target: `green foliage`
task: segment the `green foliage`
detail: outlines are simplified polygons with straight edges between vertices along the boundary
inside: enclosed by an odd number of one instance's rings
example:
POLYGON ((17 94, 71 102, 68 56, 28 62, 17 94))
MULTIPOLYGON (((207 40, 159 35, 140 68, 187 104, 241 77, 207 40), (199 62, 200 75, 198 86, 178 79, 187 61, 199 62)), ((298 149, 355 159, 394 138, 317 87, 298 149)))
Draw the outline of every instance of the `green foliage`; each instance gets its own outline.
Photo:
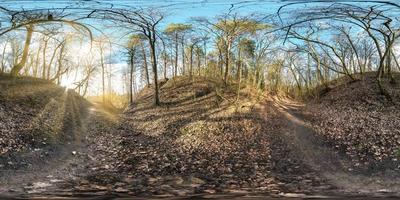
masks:
POLYGON ((186 31, 192 29, 192 25, 191 24, 177 23, 172 23, 168 24, 164 32, 168 34, 175 34, 186 31))
POLYGON ((133 48, 137 46, 144 40, 145 40, 145 36, 141 34, 134 34, 130 36, 128 43, 128 48, 133 48))
POLYGON ((244 38, 245 39, 241 39, 239 43, 239 47, 242 52, 245 56, 252 57, 254 57, 255 53, 256 44, 255 41, 250 39, 244 38))
POLYGON ((255 34, 257 31, 269 28, 269 25, 262 23, 249 19, 233 19, 235 20, 229 19, 224 19, 219 21, 216 25, 219 29, 225 32, 230 34, 237 35, 244 33, 248 33, 255 34))
POLYGON ((395 151, 395 155, 399 160, 400 158, 400 149, 399 149, 395 151))

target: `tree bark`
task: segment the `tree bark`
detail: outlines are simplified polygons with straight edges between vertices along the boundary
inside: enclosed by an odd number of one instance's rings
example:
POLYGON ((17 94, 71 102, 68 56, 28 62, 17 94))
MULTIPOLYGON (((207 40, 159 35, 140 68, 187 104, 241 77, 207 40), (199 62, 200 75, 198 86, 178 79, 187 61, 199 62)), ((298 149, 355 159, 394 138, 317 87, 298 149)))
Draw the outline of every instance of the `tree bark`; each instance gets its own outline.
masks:
POLYGON ((229 41, 227 41, 227 46, 225 52, 226 50, 225 55, 226 53, 225 58, 225 67, 224 82, 226 86, 228 82, 229 67, 230 61, 230 51, 231 45, 229 41))
POLYGON ((240 80, 241 72, 240 74, 241 70, 241 50, 239 46, 238 50, 238 54, 237 67, 237 80, 240 80))
POLYGON ((189 52, 190 50, 189 54, 190 52, 189 59, 189 78, 192 79, 193 73, 193 53, 194 45, 190 45, 189 52))
POLYGON ((145 71, 145 73, 147 85, 150 85, 149 71, 148 69, 147 58, 145 49, 143 43, 141 43, 141 46, 143 59, 145 71))
POLYGON ((149 41, 151 57, 152 66, 153 70, 154 82, 154 90, 155 94, 154 103, 157 107, 158 106, 160 105, 159 97, 158 82, 157 66, 156 49, 156 43, 155 45, 156 40, 155 31, 153 30, 152 34, 150 33, 149 37, 149 41))
POLYGON ((61 71, 63 67, 62 62, 63 57, 63 53, 65 49, 65 44, 66 43, 62 42, 59 54, 58 61, 57 59, 58 65, 57 70, 55 76, 50 80, 52 81, 57 80, 58 83, 59 78, 61 75, 62 74, 61 71))
POLYGON ((5 53, 7 45, 7 41, 4 45, 2 55, 1 66, 0 73, 3 74, 4 73, 5 65, 4 61, 5 57, 5 53))
POLYGON ((42 53, 43 58, 42 69, 42 77, 44 80, 46 73, 46 51, 48 43, 48 40, 45 40, 44 42, 43 55, 42 53))
POLYGON ((133 50, 130 50, 130 78, 130 83, 129 87, 130 95, 130 102, 132 105, 133 101, 133 92, 134 76, 134 54, 133 50))
POLYGON ((27 58, 29 52, 29 48, 31 43, 32 36, 34 29, 33 25, 30 25, 26 26, 27 33, 25 43, 23 52, 21 60, 18 64, 14 65, 11 71, 11 76, 17 76, 22 68, 25 66, 27 58))
POLYGON ((174 68, 175 72, 175 76, 179 75, 178 74, 178 56, 179 52, 177 51, 179 51, 178 47, 179 49, 178 45, 179 47, 178 42, 178 35, 179 34, 175 33, 175 70, 174 68))
POLYGON ((33 75, 34 77, 38 77, 39 63, 40 65, 39 60, 40 62, 40 57, 41 45, 40 45, 37 52, 36 57, 35 65, 33 71, 33 75))
POLYGON ((185 63, 185 48, 184 41, 184 37, 182 34, 182 39, 181 43, 182 49, 182 75, 185 75, 186 74, 185 63))
POLYGON ((201 58, 199 50, 197 52, 197 64, 198 76, 201 76, 201 58))

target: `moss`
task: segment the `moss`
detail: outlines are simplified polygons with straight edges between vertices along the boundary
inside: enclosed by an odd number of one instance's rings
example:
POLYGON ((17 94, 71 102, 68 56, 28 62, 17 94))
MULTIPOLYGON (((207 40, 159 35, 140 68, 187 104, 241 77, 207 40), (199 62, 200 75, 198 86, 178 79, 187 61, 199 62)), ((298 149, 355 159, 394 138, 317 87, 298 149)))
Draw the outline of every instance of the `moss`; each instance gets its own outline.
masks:
POLYGON ((397 149, 394 154, 396 158, 397 157, 399 160, 400 158, 400 149, 397 149))

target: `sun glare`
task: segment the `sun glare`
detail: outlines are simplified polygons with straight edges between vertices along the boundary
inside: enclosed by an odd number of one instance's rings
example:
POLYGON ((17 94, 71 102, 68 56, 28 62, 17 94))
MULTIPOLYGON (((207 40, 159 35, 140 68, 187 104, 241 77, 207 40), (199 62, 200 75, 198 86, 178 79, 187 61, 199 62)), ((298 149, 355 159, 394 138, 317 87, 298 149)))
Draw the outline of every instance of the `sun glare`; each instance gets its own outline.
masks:
POLYGON ((60 85, 62 86, 67 88, 65 89, 74 89, 76 87, 75 82, 76 81, 72 78, 67 77, 62 79, 61 78, 60 85))

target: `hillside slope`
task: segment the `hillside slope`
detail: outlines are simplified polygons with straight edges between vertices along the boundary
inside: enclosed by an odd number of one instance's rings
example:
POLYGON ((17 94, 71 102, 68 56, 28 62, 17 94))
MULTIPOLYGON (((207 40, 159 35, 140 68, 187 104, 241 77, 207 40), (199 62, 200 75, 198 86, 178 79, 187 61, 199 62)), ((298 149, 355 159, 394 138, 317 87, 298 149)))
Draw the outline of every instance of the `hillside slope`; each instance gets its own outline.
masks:
POLYGON ((68 91, 64 88, 51 83, 45 80, 24 77, 18 78, 14 78, 7 76, 0 76, 0 155, 2 159, 6 159, 10 154, 23 153, 27 153, 46 146, 65 143, 74 139, 77 132, 75 129, 79 129, 81 123, 81 119, 80 115, 84 115, 84 108, 89 104, 73 91, 68 91))
POLYGON ((333 187, 298 158, 296 152, 291 151, 283 140, 277 127, 281 125, 277 120, 277 111, 271 108, 265 109, 253 99, 257 98, 244 90, 240 95, 241 104, 238 110, 235 102, 237 98, 235 90, 222 87, 220 82, 203 78, 196 78, 192 81, 185 77, 177 77, 165 83, 160 90, 160 95, 163 105, 159 107, 152 106, 152 88, 144 89, 131 107, 124 112, 118 131, 113 133, 109 138, 118 138, 118 142, 108 146, 104 151, 118 160, 111 161, 108 165, 112 171, 118 172, 120 180, 133 180, 134 187, 130 187, 128 191, 140 195, 146 194, 185 195, 200 193, 222 193, 244 194, 252 192, 263 193, 270 195, 284 194, 288 192, 312 193, 331 190, 333 187), (124 177, 122 172, 126 172, 128 176, 124 177), (260 115, 262 110, 265 115, 260 115))
MULTIPOLYGON (((66 91, 45 81, 23 79, 12 82, 8 81, 3 94, 2 107, 8 106, 3 115, 10 114, 18 107, 20 115, 12 116, 22 124, 29 123, 42 125, 38 130, 40 137, 33 131, 26 132, 30 139, 43 138, 39 144, 30 140, 20 140, 21 148, 15 152, 44 152, 35 157, 38 161, 26 170, 14 170, 11 174, 15 160, 0 160, 7 165, 0 170, 0 193, 42 198, 73 197, 104 195, 111 197, 130 197, 134 196, 155 197, 168 197, 172 196, 229 198, 253 195, 279 197, 318 197, 376 195, 392 195, 399 196, 398 179, 390 179, 347 173, 347 164, 343 173, 341 165, 342 158, 331 147, 319 142, 319 138, 327 138, 321 133, 317 134, 303 122, 300 106, 297 102, 286 102, 270 96, 261 99, 253 95, 258 93, 243 87, 238 98, 236 86, 224 87, 221 81, 197 77, 191 80, 187 77, 176 77, 161 84, 160 93, 161 106, 157 107, 153 105, 153 90, 151 86, 142 90, 133 104, 122 113, 109 112, 109 107, 105 107, 98 103, 93 103, 85 116, 84 109, 87 102, 71 91, 66 91), (51 146, 66 146, 59 151, 39 151, 51 146), (38 100, 37 107, 31 108, 30 101, 37 98, 44 98, 45 104, 38 100), (59 124, 54 122, 62 123, 61 130, 44 124, 59 124), (38 86, 27 86, 33 82, 38 86), (11 102, 12 98, 21 100, 11 102)), ((10 138, 17 138, 20 134, 14 130, 20 127, 12 122, 13 129, 6 127, 2 133, 10 138)), ((14 153, 11 147, 0 159, 7 158, 14 153)), ((25 157, 19 164, 26 163, 25 157)))
POLYGON ((394 74, 398 84, 392 84, 388 82, 384 82, 384 86, 392 98, 392 101, 388 100, 385 96, 380 94, 377 82, 375 78, 375 74, 371 73, 366 76, 363 81, 350 82, 333 87, 333 89, 325 94, 318 100, 308 103, 306 110, 308 111, 308 119, 319 134, 340 151, 348 155, 353 161, 353 168, 378 171, 386 168, 400 170, 400 84, 400 74, 394 74))

